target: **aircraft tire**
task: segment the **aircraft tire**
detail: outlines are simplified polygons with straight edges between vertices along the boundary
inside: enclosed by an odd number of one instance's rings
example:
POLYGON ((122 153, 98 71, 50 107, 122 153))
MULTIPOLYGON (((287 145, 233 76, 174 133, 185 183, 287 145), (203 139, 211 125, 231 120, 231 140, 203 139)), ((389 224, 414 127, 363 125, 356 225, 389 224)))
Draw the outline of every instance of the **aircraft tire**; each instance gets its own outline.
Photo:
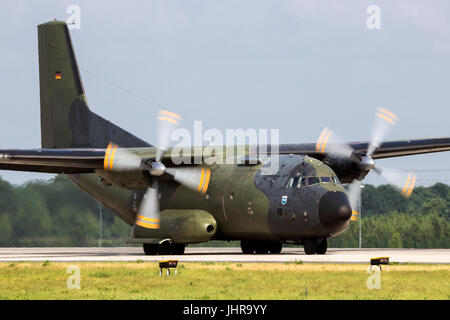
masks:
POLYGON ((166 241, 161 244, 156 244, 144 243, 143 246, 144 251, 145 255, 167 255, 171 254, 178 255, 183 255, 185 251, 185 244, 170 243, 166 241))
POLYGON ((172 243, 166 241, 159 244, 158 249, 158 254, 161 255, 168 255, 172 254, 172 243))
POLYGON ((249 241, 243 240, 241 240, 241 249, 244 254, 252 254, 256 251, 255 250, 253 243, 249 241))
POLYGON ((172 243, 172 253, 176 255, 183 255, 185 251, 185 244, 182 244, 172 243))
POLYGON ((269 250, 270 244, 265 242, 258 242, 254 243, 254 245, 256 254, 265 254, 269 253, 269 250))
POLYGON ((274 242, 270 244, 269 248, 269 252, 272 254, 277 254, 281 253, 282 249, 282 243, 280 242, 274 242))
POLYGON ((158 253, 158 249, 159 245, 157 244, 148 243, 144 243, 143 246, 143 248, 145 255, 157 255, 158 253))
POLYGON ((317 245, 317 240, 315 239, 307 239, 303 241, 304 250, 305 254, 310 255, 314 254, 316 253, 317 245))
POLYGON ((325 254, 327 250, 327 239, 323 239, 322 241, 318 243, 316 250, 316 253, 319 254, 325 254))

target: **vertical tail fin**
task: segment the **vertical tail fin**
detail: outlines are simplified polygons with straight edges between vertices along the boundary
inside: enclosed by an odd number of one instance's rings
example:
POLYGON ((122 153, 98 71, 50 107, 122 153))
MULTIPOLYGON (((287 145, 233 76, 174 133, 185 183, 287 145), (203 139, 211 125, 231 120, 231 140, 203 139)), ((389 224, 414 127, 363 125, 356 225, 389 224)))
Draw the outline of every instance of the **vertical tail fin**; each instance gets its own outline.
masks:
POLYGON ((60 21, 51 21, 38 26, 39 56, 40 91, 41 115, 41 140, 43 148, 81 148, 86 147, 105 148, 111 140, 124 147, 144 147, 150 145, 138 138, 99 116, 89 110, 72 43, 67 24, 60 21))

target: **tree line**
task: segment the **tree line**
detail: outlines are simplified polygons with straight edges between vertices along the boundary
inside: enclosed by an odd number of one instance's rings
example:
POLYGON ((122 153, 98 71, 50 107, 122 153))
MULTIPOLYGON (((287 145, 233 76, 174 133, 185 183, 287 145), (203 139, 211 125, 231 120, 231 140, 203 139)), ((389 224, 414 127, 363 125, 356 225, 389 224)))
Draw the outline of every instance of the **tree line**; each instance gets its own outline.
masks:
MULTIPOLYGON (((361 229, 362 247, 371 248, 450 248, 450 188, 447 184, 438 183, 429 187, 416 187, 409 198, 404 197, 390 185, 383 185, 376 187, 367 184, 362 190, 361 229)), ((359 233, 359 221, 352 221, 350 227, 342 234, 334 238, 330 238, 329 247, 358 247, 359 233)))
MULTIPOLYGON (((100 232, 99 217, 100 205, 78 188, 65 175, 58 175, 53 179, 46 181, 36 180, 23 185, 15 186, 0 178, 0 246, 99 246, 100 232)), ((102 245, 108 246, 113 245, 125 245, 130 236, 130 227, 107 209, 102 207, 102 245)))
MULTIPOLYGON (((102 246, 124 246, 130 235, 130 227, 106 208, 101 208, 102 222, 100 227, 100 205, 78 188, 65 175, 58 175, 48 181, 32 181, 22 185, 13 185, 0 178, 0 246, 98 246, 102 237, 102 246)), ((450 248, 450 186, 438 183, 430 187, 417 187, 410 198, 406 199, 392 187, 388 185, 375 186, 366 185, 362 192, 361 228, 362 240, 362 247, 397 248, 450 248)), ((355 221, 343 234, 329 240, 329 247, 358 247, 359 229, 359 221, 355 221)), ((226 246, 239 244, 236 242, 219 242, 226 246)), ((204 245, 218 246, 217 241, 204 245)))

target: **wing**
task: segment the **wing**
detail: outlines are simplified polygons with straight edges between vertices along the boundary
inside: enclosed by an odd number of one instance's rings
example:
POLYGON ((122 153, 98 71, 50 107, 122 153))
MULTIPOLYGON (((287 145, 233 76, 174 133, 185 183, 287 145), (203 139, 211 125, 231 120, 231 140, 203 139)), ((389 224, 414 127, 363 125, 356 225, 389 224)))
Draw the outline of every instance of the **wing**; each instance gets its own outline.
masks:
MULTIPOLYGON (((414 140, 402 140, 388 141, 381 144, 379 148, 377 148, 372 158, 377 159, 421 154, 450 151, 450 138, 445 137, 443 138, 420 139, 414 140)), ((348 144, 358 152, 365 153, 368 147, 368 142, 348 144)))
MULTIPOLYGON (((32 172, 77 174, 78 173, 93 173, 100 169, 105 169, 106 160, 110 161, 113 157, 111 153, 107 155, 108 149, 88 148, 77 148, 73 149, 8 149, 0 150, 0 170, 28 171, 32 172)), ((141 147, 137 148, 125 148, 129 154, 133 155, 143 160, 155 158, 157 150, 153 147, 141 147)), ((161 161, 169 167, 174 165, 171 161, 170 153, 166 153, 161 161)))
MULTIPOLYGON (((12 149, 8 150, 0 150, 0 170, 28 171, 50 173, 64 173, 68 174, 83 173, 93 173, 96 169, 104 169, 105 149, 37 149, 23 150, 12 149)), ((436 152, 450 151, 450 137, 441 138, 387 141, 382 144, 374 153, 373 158, 378 159, 436 152)), ((316 150, 316 144, 311 143, 309 144, 284 144, 278 146, 278 154, 299 154, 308 155, 315 158, 321 159, 324 155, 316 150)), ((143 157, 153 157, 155 154, 155 148, 133 148, 133 152, 143 157)), ((348 143, 356 152, 362 154, 366 153, 369 142, 348 143)), ((268 153, 276 153, 269 146, 268 153)))
MULTIPOLYGON (((377 159, 430 153, 448 151, 450 151, 450 137, 445 137, 441 138, 419 139, 401 140, 387 141, 381 144, 379 148, 378 147, 371 158, 377 159)), ((311 144, 284 144, 279 146, 279 154, 303 154, 320 159, 324 156, 320 151, 316 151, 316 144, 309 143, 311 144)), ((358 154, 365 154, 367 151, 369 143, 367 142, 355 142, 347 144, 358 154)))
POLYGON ((66 173, 70 174, 79 173, 90 173, 95 172, 95 169, 102 168, 105 155, 105 150, 101 149, 34 149, 30 150, 0 150, 0 170, 29 171, 51 173, 66 173))

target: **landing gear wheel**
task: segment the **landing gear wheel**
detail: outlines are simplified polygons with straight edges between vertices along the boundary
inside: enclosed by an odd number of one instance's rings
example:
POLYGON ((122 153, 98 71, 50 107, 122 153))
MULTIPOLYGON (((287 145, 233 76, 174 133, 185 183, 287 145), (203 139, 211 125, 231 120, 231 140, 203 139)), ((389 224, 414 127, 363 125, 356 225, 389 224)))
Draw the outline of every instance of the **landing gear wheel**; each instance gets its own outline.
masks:
POLYGON ((170 255, 172 250, 172 244, 170 242, 166 241, 159 244, 158 253, 160 255, 170 255))
POLYGON ((144 253, 147 255, 168 255, 172 254, 177 255, 183 255, 185 251, 185 244, 169 243, 171 242, 166 241, 160 244, 156 244, 144 243, 143 245, 144 253))
POLYGON ((183 255, 185 251, 185 244, 182 244, 172 243, 172 253, 176 255, 183 255))
POLYGON ((315 239, 307 239, 303 241, 304 250, 305 254, 310 255, 314 254, 316 253, 317 245, 317 240, 315 239))
POLYGON ((253 254, 255 250, 251 242, 250 241, 242 240, 241 241, 241 249, 244 254, 253 254))
POLYGON ((265 254, 269 253, 269 251, 268 244, 264 242, 258 242, 256 243, 255 244, 255 250, 256 254, 265 254))
POLYGON ((282 249, 282 243, 280 242, 272 242, 274 243, 270 243, 269 248, 269 252, 272 254, 277 254, 281 253, 282 249))
POLYGON ((327 239, 323 239, 323 240, 319 242, 316 249, 316 253, 319 254, 325 254, 327 250, 327 239))
POLYGON ((157 255, 158 253, 158 249, 159 245, 157 244, 148 243, 144 243, 143 246, 143 248, 145 255, 157 255))

